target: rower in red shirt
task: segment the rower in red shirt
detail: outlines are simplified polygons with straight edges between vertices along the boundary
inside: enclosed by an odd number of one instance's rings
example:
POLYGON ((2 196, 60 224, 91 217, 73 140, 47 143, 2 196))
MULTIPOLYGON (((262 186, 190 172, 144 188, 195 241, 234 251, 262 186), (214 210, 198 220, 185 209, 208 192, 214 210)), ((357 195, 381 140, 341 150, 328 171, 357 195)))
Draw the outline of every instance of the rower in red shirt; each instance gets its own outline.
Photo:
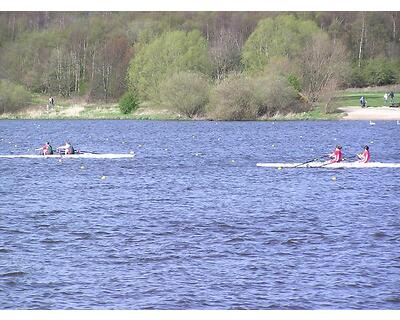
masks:
POLYGON ((364 149, 362 153, 358 154, 357 155, 360 160, 359 161, 359 162, 366 163, 370 160, 371 156, 369 150, 369 146, 367 145, 363 147, 365 148, 364 149))
POLYGON ((338 145, 337 145, 333 153, 330 154, 331 160, 330 159, 329 163, 333 163, 340 162, 343 160, 342 153, 342 146, 338 145))

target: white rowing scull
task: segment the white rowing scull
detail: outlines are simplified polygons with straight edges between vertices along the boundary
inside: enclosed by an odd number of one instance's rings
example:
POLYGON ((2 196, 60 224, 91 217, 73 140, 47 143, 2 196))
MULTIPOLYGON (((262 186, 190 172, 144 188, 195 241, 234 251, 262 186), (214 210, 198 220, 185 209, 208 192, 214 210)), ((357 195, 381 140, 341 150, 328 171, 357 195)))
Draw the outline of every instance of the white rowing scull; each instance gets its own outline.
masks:
POLYGON ((310 162, 305 164, 299 163, 258 163, 255 165, 259 167, 276 168, 400 168, 400 163, 395 163, 373 162, 364 163, 360 162, 340 162, 336 163, 316 162, 310 162))
POLYGON ((73 154, 60 154, 44 155, 22 154, 0 155, 0 158, 24 158, 35 159, 44 158, 42 159, 49 158, 83 158, 106 159, 111 159, 128 158, 132 158, 136 155, 134 153, 122 154, 107 153, 103 154, 99 153, 77 153, 73 154))

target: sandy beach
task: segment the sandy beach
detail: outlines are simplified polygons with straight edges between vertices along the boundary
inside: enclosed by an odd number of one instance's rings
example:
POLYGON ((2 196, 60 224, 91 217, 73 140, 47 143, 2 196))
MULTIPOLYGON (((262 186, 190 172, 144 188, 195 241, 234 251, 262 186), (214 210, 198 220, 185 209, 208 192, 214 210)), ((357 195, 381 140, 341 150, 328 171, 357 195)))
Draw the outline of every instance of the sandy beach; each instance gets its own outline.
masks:
POLYGON ((400 120, 400 108, 386 107, 372 107, 368 108, 352 107, 342 107, 338 109, 346 113, 342 120, 400 120))

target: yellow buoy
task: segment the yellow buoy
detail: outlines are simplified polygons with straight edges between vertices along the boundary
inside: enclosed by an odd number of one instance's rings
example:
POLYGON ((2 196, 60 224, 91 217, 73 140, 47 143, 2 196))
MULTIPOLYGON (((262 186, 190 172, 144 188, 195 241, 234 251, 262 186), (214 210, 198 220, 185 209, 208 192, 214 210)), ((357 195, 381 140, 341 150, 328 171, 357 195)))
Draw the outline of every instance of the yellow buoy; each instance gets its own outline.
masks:
POLYGON ((281 168, 279 165, 278 170, 282 170, 282 166, 281 168))

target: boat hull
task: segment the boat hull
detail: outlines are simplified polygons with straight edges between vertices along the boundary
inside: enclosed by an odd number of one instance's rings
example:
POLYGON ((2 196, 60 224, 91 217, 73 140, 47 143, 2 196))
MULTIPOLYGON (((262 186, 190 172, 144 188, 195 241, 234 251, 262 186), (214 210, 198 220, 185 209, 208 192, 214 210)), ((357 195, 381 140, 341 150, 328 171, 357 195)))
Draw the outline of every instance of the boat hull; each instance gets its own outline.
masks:
POLYGON ((105 154, 85 153, 82 153, 78 154, 70 154, 64 155, 60 154, 46 155, 36 155, 24 154, 16 155, 18 154, 12 155, 0 155, 0 158, 20 158, 37 159, 60 158, 67 158, 76 159, 74 158, 80 159, 84 158, 95 159, 111 159, 128 158, 132 158, 136 155, 134 154, 105 154))
POLYGON ((328 164, 324 162, 311 162, 306 164, 298 163, 258 163, 255 165, 259 167, 276 168, 400 168, 400 163, 394 163, 372 162, 365 163, 357 162, 348 162, 330 163, 328 164))

